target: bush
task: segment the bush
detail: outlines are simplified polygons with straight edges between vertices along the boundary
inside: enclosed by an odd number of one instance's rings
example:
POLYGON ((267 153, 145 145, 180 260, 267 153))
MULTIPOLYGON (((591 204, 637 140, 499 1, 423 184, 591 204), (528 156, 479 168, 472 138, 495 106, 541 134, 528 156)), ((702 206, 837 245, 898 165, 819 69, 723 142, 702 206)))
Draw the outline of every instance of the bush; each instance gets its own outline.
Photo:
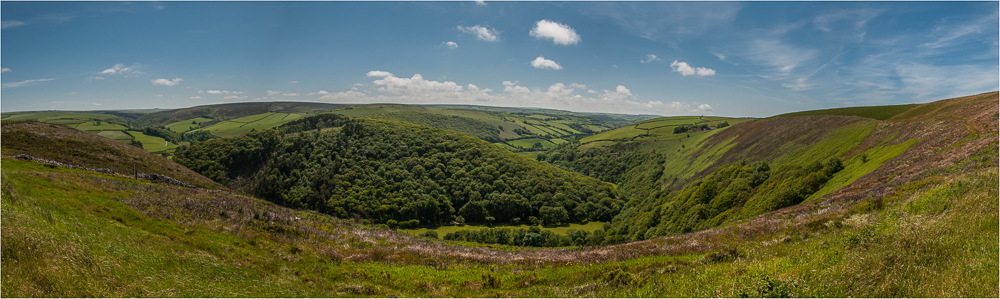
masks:
POLYGON ((423 233, 423 235, 424 237, 436 239, 438 238, 438 233, 434 230, 429 230, 423 233))
POLYGON ((603 275, 603 279, 610 284, 616 286, 625 286, 638 283, 637 278, 632 274, 626 271, 621 268, 617 268, 603 275))
POLYGON ((749 298, 759 298, 763 297, 770 298, 787 298, 795 296, 793 292, 797 285, 797 281, 784 281, 775 279, 770 275, 757 272, 750 275, 742 285, 738 293, 738 297, 749 298))

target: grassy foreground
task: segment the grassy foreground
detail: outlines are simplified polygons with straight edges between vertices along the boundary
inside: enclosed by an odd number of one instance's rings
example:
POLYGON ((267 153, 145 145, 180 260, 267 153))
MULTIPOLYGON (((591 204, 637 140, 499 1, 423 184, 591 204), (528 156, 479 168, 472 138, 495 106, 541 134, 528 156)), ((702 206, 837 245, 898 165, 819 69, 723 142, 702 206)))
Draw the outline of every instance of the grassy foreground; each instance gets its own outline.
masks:
POLYGON ((332 296, 357 297, 571 297, 739 297, 821 296, 828 297, 998 297, 998 179, 995 150, 973 158, 990 162, 983 166, 957 168, 900 187, 894 196, 866 201, 842 210, 818 211, 796 217, 779 217, 721 229, 602 248, 542 249, 468 247, 379 230, 306 211, 287 210, 253 198, 160 185, 120 177, 9 159, 2 159, 2 278, 0 294, 5 297, 253 297, 332 296))

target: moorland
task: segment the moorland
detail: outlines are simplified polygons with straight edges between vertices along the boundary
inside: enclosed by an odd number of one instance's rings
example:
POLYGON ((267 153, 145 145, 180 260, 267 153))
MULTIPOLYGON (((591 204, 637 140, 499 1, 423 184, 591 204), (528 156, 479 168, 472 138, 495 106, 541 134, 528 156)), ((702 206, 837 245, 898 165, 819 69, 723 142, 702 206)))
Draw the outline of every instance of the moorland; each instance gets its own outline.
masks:
POLYGON ((997 91, 921 104, 843 108, 800 112, 756 119, 707 116, 666 117, 578 113, 545 109, 383 104, 355 105, 280 102, 227 104, 158 111, 41 111, 2 114, 2 240, 0 296, 15 297, 625 297, 998 297, 998 123, 997 91))

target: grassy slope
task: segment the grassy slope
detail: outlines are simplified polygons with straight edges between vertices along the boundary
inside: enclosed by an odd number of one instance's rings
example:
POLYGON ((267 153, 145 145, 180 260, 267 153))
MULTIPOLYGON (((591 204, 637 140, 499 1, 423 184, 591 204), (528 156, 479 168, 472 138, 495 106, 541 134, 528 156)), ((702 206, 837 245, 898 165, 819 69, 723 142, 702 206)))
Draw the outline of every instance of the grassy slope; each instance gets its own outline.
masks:
POLYGON ((2 205, 2 294, 6 297, 215 297, 369 296, 470 297, 704 297, 715 296, 928 297, 997 297, 997 174, 994 151, 985 156, 992 166, 972 171, 953 171, 911 184, 876 208, 863 205, 848 211, 808 215, 727 228, 711 234, 692 234, 610 247, 579 250, 468 247, 429 242, 307 212, 283 209, 255 199, 138 182, 123 178, 75 170, 47 168, 36 163, 4 159, 2 205))
MULTIPOLYGON (((443 245, 365 228, 310 213, 277 208, 257 200, 149 184, 82 171, 47 168, 34 163, 3 159, 2 295, 7 297, 76 296, 352 296, 625 297, 793 296, 854 297, 998 297, 998 199, 996 94, 977 100, 934 103, 921 114, 900 114, 918 122, 883 122, 855 121, 828 131, 820 140, 849 137, 851 129, 867 133, 860 144, 843 153, 853 158, 868 152, 870 161, 906 149, 843 189, 810 204, 789 208, 720 229, 601 248, 531 250, 443 245), (255 221, 252 210, 278 221, 255 221), (307 221, 285 221, 294 215, 307 221)), ((712 132, 697 144, 727 159, 769 149, 732 142, 769 141, 766 134, 733 135, 731 129, 712 132)), ((796 149, 821 155, 838 154, 839 149, 800 147, 796 149)), ((816 143, 801 139, 772 145, 777 148, 816 143)))
POLYGON ((2 137, 3 141, 2 154, 8 156, 27 154, 40 158, 58 161, 64 163, 92 168, 107 168, 123 174, 132 173, 132 160, 138 172, 155 173, 166 175, 190 184, 205 188, 222 188, 218 184, 176 163, 128 144, 91 133, 51 124, 38 122, 28 122, 26 123, 4 124, 2 128, 2 137))
POLYGON ((136 120, 136 125, 141 127, 166 125, 182 121, 190 122, 192 119, 200 117, 209 118, 221 121, 230 120, 247 116, 268 113, 287 113, 310 114, 328 111, 346 106, 341 104, 335 104, 304 102, 260 102, 258 103, 237 103, 199 106, 153 113, 148 114, 136 120))
POLYGON ((917 104, 906 104, 902 105, 878 106, 851 107, 816 110, 796 112, 778 115, 773 117, 788 117, 814 115, 830 115, 853 116, 857 116, 879 120, 886 120, 917 106, 917 104))

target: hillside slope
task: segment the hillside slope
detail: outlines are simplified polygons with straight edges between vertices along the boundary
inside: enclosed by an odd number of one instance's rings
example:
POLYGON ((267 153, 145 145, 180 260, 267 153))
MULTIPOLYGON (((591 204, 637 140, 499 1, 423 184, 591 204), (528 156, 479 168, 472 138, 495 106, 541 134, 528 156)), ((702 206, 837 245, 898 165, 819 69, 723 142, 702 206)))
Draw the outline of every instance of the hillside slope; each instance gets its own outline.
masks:
POLYGON ((47 167, 38 163, 3 158, 0 230, 0 295, 7 297, 994 297, 998 296, 998 193, 997 154, 995 150, 963 159, 956 167, 904 186, 878 203, 759 220, 715 230, 605 247, 550 249, 482 246, 417 238, 308 211, 288 209, 254 198, 158 184, 88 171, 47 167))
POLYGON ((272 112, 283 113, 298 113, 303 114, 327 111, 347 106, 342 104, 317 103, 313 102, 260 102, 258 103, 239 103, 208 105, 165 111, 147 114, 135 120, 135 124, 140 127, 165 125, 176 122, 194 119, 201 117, 212 119, 219 121, 272 112))
POLYGON ((6 123, 2 125, 2 154, 6 156, 25 155, 72 165, 90 168, 105 168, 120 174, 131 176, 135 173, 150 173, 164 175, 201 188, 218 189, 222 186, 187 168, 167 159, 131 145, 85 131, 69 128, 64 126, 40 122, 29 121, 6 123))
POLYGON ((639 240, 752 218, 775 209, 793 206, 785 211, 813 211, 834 206, 848 206, 864 200, 892 195, 896 188, 952 166, 968 157, 997 147, 997 92, 921 104, 884 121, 854 116, 820 115, 785 117, 747 121, 724 129, 690 134, 685 137, 626 141, 607 148, 587 148, 579 145, 562 147, 544 156, 551 163, 586 174, 607 175, 597 170, 614 168, 616 175, 605 177, 619 184, 620 195, 629 201, 608 233, 624 240, 639 240), (757 189, 755 182, 747 186, 729 183, 751 179, 741 172, 719 173, 730 166, 751 165, 754 161, 767 163, 766 179, 774 180, 772 189, 757 189), (810 178, 794 169, 811 168, 834 158, 841 161, 844 170, 810 178), (752 208, 746 212, 759 201, 770 208, 752 208))

